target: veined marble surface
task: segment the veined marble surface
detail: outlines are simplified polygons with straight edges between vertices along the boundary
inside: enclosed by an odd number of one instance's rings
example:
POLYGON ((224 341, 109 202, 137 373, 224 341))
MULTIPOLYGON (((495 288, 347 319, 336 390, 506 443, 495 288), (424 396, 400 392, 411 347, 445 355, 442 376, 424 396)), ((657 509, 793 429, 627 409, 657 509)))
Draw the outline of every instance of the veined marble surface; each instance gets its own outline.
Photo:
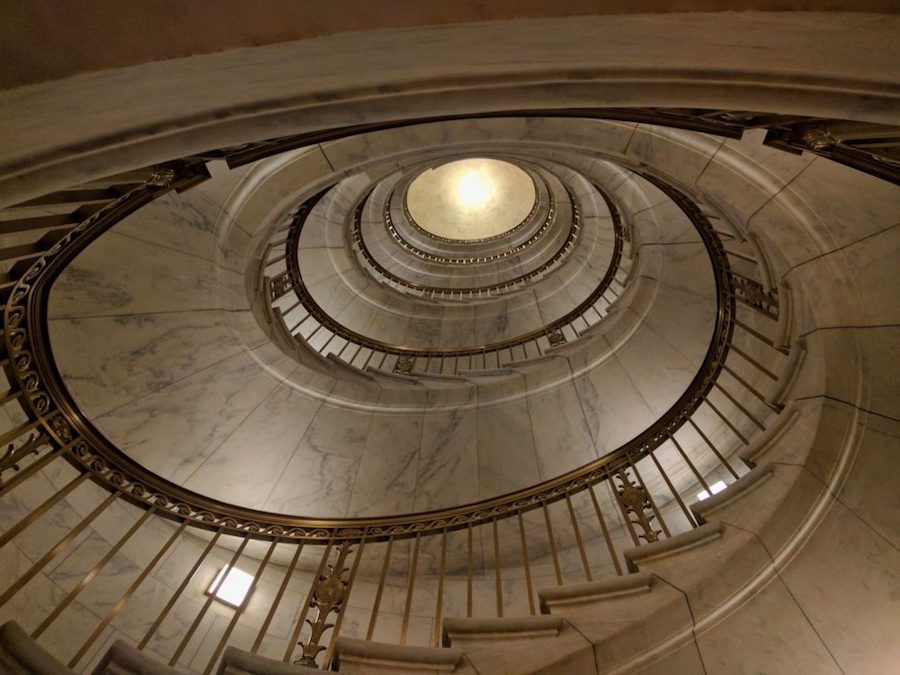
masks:
MULTIPOLYGON (((557 271, 529 288, 491 302, 402 304, 396 292, 374 283, 347 254, 345 229, 355 198, 378 177, 397 176, 397 170, 369 162, 370 175, 357 174, 313 212, 319 224, 301 238, 299 255, 312 292, 331 301, 338 320, 393 341, 437 345, 490 340, 518 334, 564 313, 588 294, 612 252, 610 218, 588 184, 594 181, 611 193, 639 245, 638 265, 618 319, 591 328, 590 338, 566 345, 553 359, 532 363, 505 362, 507 371, 448 380, 422 379, 405 384, 317 361, 313 353, 289 356, 270 345, 263 329, 251 339, 252 326, 235 333, 235 318, 250 311, 249 296, 235 260, 253 258, 239 250, 261 236, 247 214, 265 214, 261 207, 235 208, 230 197, 245 190, 241 181, 219 188, 214 181, 135 214, 95 243, 63 276, 51 296, 51 329, 61 367, 76 399, 112 441, 147 467, 210 497, 262 509, 313 516, 371 515, 441 508, 521 488, 590 462, 630 439, 673 403, 691 380, 704 355, 715 312, 714 286, 699 238, 684 215, 648 182, 568 146, 552 146, 534 164, 565 177, 582 202, 583 230, 578 246, 557 271), (222 240, 219 229, 228 225, 245 239, 222 240), (136 266, 121 263, 126 250, 140 258, 136 266), (183 223, 186 246, 178 247, 178 223, 183 223)), ((297 153, 282 171, 299 171, 314 183, 322 179, 321 155, 297 153)), ((252 167, 243 176, 257 192, 288 204, 288 189, 279 176, 271 190, 252 167)), ((538 135, 565 129, 559 120, 547 124, 515 123, 534 148, 538 135)), ((597 122, 625 146, 635 127, 597 122)), ((677 150, 710 158, 705 142, 677 150)), ((648 475, 650 491, 660 492, 661 478, 648 475)), ((666 142, 647 129, 650 145, 666 142)), ((573 134, 586 133, 585 123, 576 123, 573 134)), ((674 153, 665 161, 687 167, 674 153)), ((686 474, 675 477, 682 485, 694 479, 686 474)), ((297 185, 295 193, 310 194, 311 188, 297 185)), ((467 125, 454 124, 462 139, 467 125)), ((701 439, 690 439, 689 456, 701 439)), ((303 316, 292 309, 291 322, 303 316)))

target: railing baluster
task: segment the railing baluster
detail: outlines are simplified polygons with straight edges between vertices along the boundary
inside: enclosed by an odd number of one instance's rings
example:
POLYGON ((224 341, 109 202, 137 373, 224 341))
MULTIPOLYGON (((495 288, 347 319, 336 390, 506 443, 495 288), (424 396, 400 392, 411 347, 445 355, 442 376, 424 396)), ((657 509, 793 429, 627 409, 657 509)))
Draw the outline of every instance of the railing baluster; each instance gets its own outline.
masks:
POLYGON ((577 521, 573 505, 572 504, 570 495, 566 492, 565 499, 567 505, 580 556, 586 579, 589 582, 593 580, 585 548, 577 521))
POLYGON ((502 581, 501 574, 501 566, 499 548, 499 540, 497 519, 495 516, 492 520, 493 543, 494 555, 495 579, 496 609, 498 617, 503 617, 502 581))
POLYGON ((350 594, 353 588, 358 569, 366 544, 367 535, 364 534, 357 547, 353 563, 340 607, 332 630, 332 634, 323 661, 323 668, 328 669, 332 662, 337 639, 339 635, 348 604, 350 594))
POLYGON ((383 564, 380 576, 378 587, 374 601, 369 625, 367 630, 366 639, 371 640, 373 636, 388 569, 394 540, 392 535, 387 540, 387 545, 383 564))
POLYGON ((118 498, 120 493, 116 491, 111 494, 102 502, 86 517, 75 526, 62 538, 24 574, 0 596, 0 608, 29 582, 45 565, 66 551, 79 534, 102 512, 114 501, 118 498))
POLYGON ((473 601, 473 559, 473 534, 471 521, 469 521, 467 529, 467 590, 466 615, 468 618, 472 617, 473 601))
POLYGON ((407 640, 408 634, 409 619, 411 608, 416 576, 417 567, 421 538, 421 534, 417 533, 414 540, 413 554, 410 568, 404 612, 401 625, 400 640, 400 645, 405 645, 407 640))
POLYGON ((736 345, 733 342, 730 346, 730 349, 754 366, 772 380, 777 380, 778 378, 776 374, 761 364, 755 359, 749 355, 736 345))
POLYGON ((152 507, 143 513, 139 519, 129 529, 94 566, 31 634, 32 639, 37 639, 92 581, 112 558, 131 537, 147 520, 156 511, 156 507, 152 507))
POLYGON ((439 569, 438 584, 432 642, 432 647, 439 647, 441 640, 441 626, 443 611, 444 580, 446 567, 447 539, 447 529, 443 528, 441 538, 441 553, 439 569))
POLYGON ((144 568, 138 576, 110 610, 68 663, 68 668, 74 668, 106 628, 124 607, 142 583, 172 546, 185 529, 188 521, 183 520, 150 562, 144 568))
POLYGON ((142 650, 146 645, 159 627, 183 592, 186 587, 217 542, 224 529, 220 527, 202 552, 201 554, 164 607, 138 645, 138 650, 142 650))
POLYGON ((651 508, 657 519, 663 532, 667 538, 672 537, 665 521, 640 474, 636 464, 630 455, 628 459, 630 465, 641 487, 644 491, 650 504, 651 508))
POLYGON ((734 405, 759 428, 764 431, 766 428, 763 423, 750 413, 748 409, 740 403, 723 387, 716 381, 713 385, 734 405))
POLYGON ((773 340, 736 318, 734 320, 734 325, 738 327, 777 351, 785 354, 789 351, 785 348, 780 348, 776 346, 773 340))
POLYGON ((329 540, 322 555, 319 565, 311 583, 299 616, 294 628, 282 659, 283 662, 287 663, 297 647, 299 641, 299 637, 304 625, 316 589, 318 585, 329 556, 333 546, 333 540, 329 540))
POLYGON ((700 436, 706 444, 713 452, 723 465, 727 468, 734 478, 738 478, 739 477, 737 473, 725 459, 706 435, 693 420, 689 417, 688 421, 691 426, 700 436))
POLYGON ((531 574, 528 550, 523 519, 521 510, 517 510, 517 515, 523 559, 529 605, 529 610, 531 615, 535 615, 535 610, 534 595, 531 574))
POLYGON ((749 443, 748 439, 737 429, 731 421, 727 419, 723 413, 714 405, 708 397, 703 400, 731 430, 739 439, 744 445, 748 445, 749 443))
POLYGON ((563 583, 562 575, 556 547, 555 539, 552 528, 546 501, 541 504, 546 526, 554 568, 558 585, 562 585, 563 583))
POLYGON ((218 589, 225 580, 227 573, 234 567, 251 538, 249 534, 246 535, 225 569, 226 571, 218 581, 209 589, 208 596, 191 625, 168 662, 169 666, 174 666, 188 645, 192 637, 216 596, 218 589))
POLYGON ((696 527, 697 524, 692 514, 675 488, 664 469, 655 455, 655 449, 650 451, 649 455, 670 491, 686 517, 691 527, 696 527))
POLYGON ((0 536, 0 549, 4 546, 16 536, 32 524, 57 503, 69 494, 77 487, 90 477, 91 473, 84 473, 79 475, 49 497, 40 505, 10 528, 0 536))
POLYGON ((250 650, 251 654, 256 654, 260 647, 270 624, 286 590, 295 569, 301 553, 305 545, 302 542, 297 545, 289 567, 287 569, 274 599, 264 621, 250 650))
POLYGON ((781 409, 772 404, 756 389, 726 364, 723 364, 723 369, 727 372, 738 382, 754 396, 774 412, 780 413, 781 409))
POLYGON ((239 619, 245 610, 249 602, 261 576, 269 561, 278 543, 277 539, 273 540, 264 557, 260 563, 247 591, 241 603, 234 611, 232 618, 217 645, 202 675, 209 675, 212 671, 219 658, 239 619))
POLYGON ((594 486, 588 486, 588 491, 590 495, 609 553, 617 574, 621 576, 623 572, 621 565, 619 561, 607 526, 594 491, 594 486))
POLYGON ((696 468, 676 439, 674 435, 670 435, 669 438, 672 442, 693 473, 705 490, 711 494, 709 485, 706 482, 704 478, 696 468))
POLYGON ((11 478, 0 487, 0 497, 4 496, 10 492, 33 475, 48 465, 55 459, 72 446, 77 441, 73 441, 63 447, 57 450, 50 449, 26 467, 20 470, 11 478))

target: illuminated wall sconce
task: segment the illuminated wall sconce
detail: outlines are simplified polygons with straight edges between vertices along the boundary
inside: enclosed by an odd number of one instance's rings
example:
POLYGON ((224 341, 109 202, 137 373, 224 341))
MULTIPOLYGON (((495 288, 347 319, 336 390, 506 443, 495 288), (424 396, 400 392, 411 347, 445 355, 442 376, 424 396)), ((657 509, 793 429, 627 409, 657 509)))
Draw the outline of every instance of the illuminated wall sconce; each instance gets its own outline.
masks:
MULTIPOLYGON (((716 494, 720 492, 728 486, 724 481, 718 481, 710 486, 709 486, 712 494, 716 494)), ((702 501, 710 497, 710 492, 704 490, 696 494, 699 501, 702 501)))
POLYGON ((246 597, 254 578, 253 576, 239 569, 226 566, 219 571, 213 582, 207 590, 207 594, 213 595, 216 600, 235 608, 239 607, 246 597))

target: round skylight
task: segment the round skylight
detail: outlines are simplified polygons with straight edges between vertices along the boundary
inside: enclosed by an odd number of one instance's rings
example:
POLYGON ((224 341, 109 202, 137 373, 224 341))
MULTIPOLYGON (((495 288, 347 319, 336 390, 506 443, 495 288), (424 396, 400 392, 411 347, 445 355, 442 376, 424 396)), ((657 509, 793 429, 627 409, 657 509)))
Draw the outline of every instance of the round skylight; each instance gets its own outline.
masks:
POLYGON ((523 170, 508 162, 484 158, 473 158, 450 162, 424 172, 412 180, 407 193, 407 206, 412 217, 422 229, 441 238, 465 241, 486 239, 505 233, 520 224, 532 210, 536 197, 533 180, 523 170))

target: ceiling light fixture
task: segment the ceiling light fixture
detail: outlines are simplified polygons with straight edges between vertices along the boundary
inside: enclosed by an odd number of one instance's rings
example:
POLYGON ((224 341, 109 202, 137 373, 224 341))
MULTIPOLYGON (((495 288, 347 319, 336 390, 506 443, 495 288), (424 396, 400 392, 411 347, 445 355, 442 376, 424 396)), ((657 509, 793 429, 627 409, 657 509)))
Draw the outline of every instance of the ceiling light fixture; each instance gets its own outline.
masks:
POLYGON ((239 607, 246 597, 254 578, 252 575, 239 569, 226 567, 221 568, 206 593, 212 595, 221 602, 235 608, 239 607))

